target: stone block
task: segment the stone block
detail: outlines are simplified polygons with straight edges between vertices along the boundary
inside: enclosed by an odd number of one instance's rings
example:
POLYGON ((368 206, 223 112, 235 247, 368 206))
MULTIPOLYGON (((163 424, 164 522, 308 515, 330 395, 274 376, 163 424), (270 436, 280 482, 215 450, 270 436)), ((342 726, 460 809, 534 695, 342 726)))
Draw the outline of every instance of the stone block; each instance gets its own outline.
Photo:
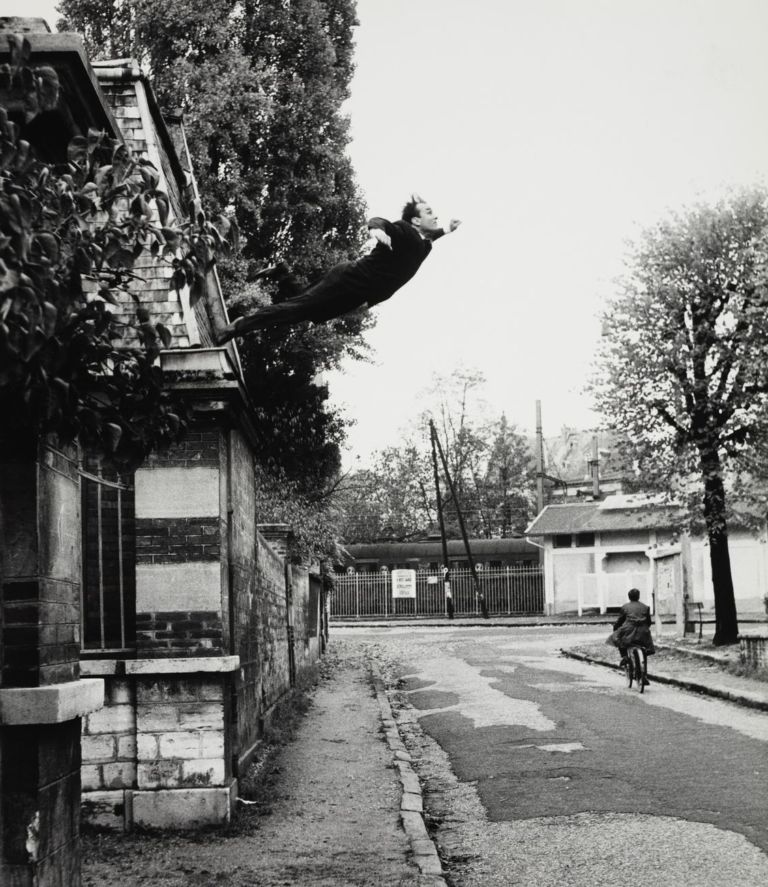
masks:
POLYGON ((137 734, 137 759, 141 761, 154 760, 159 757, 158 737, 151 734, 137 734))
POLYGON ((215 758, 213 759, 200 759, 182 762, 181 769, 181 781, 184 786, 196 787, 224 785, 226 775, 224 758, 215 758))
POLYGON ((157 705, 138 705, 136 711, 136 718, 137 732, 167 732, 176 730, 179 724, 179 710, 177 706, 169 704, 159 704, 157 705))
POLYGON ((400 779, 403 786, 403 791, 415 794, 420 794, 421 790, 419 780, 413 772, 402 772, 401 770, 400 779))
POLYGON ((135 759, 137 754, 137 743, 135 735, 117 736, 117 756, 118 760, 135 759))
MULTIPOLYGON (((179 677, 175 679, 168 676, 160 679, 138 678, 136 682, 136 700, 138 705, 146 705, 166 703, 171 700, 175 703, 192 702, 198 700, 198 681, 194 678, 179 677)), ((146 663, 151 663, 155 660, 142 660, 146 663)))
POLYGON ((0 688, 0 724, 54 724, 74 719, 90 713, 93 718, 103 703, 103 681, 99 679, 84 679, 38 687, 20 688, 0 688))
POLYGON ((133 705, 135 700, 135 695, 132 687, 127 680, 106 680, 106 687, 107 705, 112 706, 124 704, 133 705))
POLYGON ((218 611, 221 607, 222 590, 221 585, 221 565, 215 561, 197 561, 189 563, 136 564, 136 608, 139 613, 153 612, 160 609, 172 612, 177 606, 182 613, 181 607, 199 610, 211 610, 218 611))
POLYGON ((413 811, 401 810, 401 818, 405 832, 411 840, 418 839, 428 839, 429 836, 421 813, 413 811))
POLYGON ((219 678, 213 678, 211 679, 204 679, 200 681, 199 688, 199 695, 201 700, 206 701, 216 701, 223 700, 224 696, 224 686, 223 681, 219 678))
POLYGON ((404 792, 401 799, 401 810, 421 813, 423 809, 421 795, 408 792, 404 792))
POLYGON ((201 734, 194 731, 186 732, 171 732, 158 735, 160 758, 187 758, 210 757, 214 754, 201 754, 201 734))
POLYGON ((178 720, 179 726, 185 729, 212 730, 222 729, 224 725, 224 708, 222 703, 201 703, 194 706, 183 706, 178 711, 178 720))
POLYGON ((223 731, 205 732, 201 734, 201 752, 203 758, 223 757, 225 748, 224 735, 223 731))
POLYGON ((98 734, 96 735, 83 735, 81 742, 82 758, 84 762, 110 761, 115 759, 116 755, 116 744, 115 737, 111 734, 98 734))
POLYGON ((139 789, 148 789, 169 788, 181 785, 181 762, 177 759, 170 760, 157 760, 150 762, 140 762, 136 769, 136 783, 139 789))
MULTIPOLYGON (((175 676, 183 674, 226 673, 236 671, 240 666, 239 655, 230 656, 184 657, 157 659, 140 659, 126 662, 126 670, 128 674, 140 676, 159 675, 171 675, 175 676)), ((174 677, 172 690, 175 694, 180 679, 174 677)), ((165 686, 170 686, 171 677, 166 677, 165 686)))
POLYGON ((111 791, 86 791, 85 786, 81 804, 81 813, 83 821, 95 827, 121 831, 126 828, 126 803, 125 792, 121 790, 111 791))
POLYGON ((102 779, 104 788, 111 789, 130 788, 135 784, 136 778, 136 765, 132 760, 102 764, 102 779))
POLYGON ((137 471, 135 476, 136 504, 136 519, 157 518, 198 517, 219 516, 220 510, 219 472, 217 468, 201 467, 167 468, 148 470, 143 468, 137 471))
POLYGON ((101 768, 97 765, 83 765, 81 769, 81 785, 82 791, 92 791, 101 789, 103 786, 101 778, 101 768))
POLYGON ((134 731, 136 725, 134 708, 130 705, 119 705, 106 707, 90 715, 85 726, 88 734, 109 733, 126 733, 134 731))
POLYGON ((234 781, 230 787, 165 790, 133 793, 133 822, 138 826, 168 829, 187 829, 226 824, 230 819, 236 785, 234 781))

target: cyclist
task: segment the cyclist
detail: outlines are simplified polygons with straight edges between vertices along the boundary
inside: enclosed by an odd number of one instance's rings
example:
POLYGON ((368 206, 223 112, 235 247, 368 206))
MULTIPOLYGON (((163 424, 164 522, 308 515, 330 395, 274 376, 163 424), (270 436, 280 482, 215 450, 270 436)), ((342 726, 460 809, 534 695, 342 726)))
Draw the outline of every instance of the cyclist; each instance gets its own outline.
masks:
POLYGON ((627 647, 632 646, 639 646, 645 649, 646 655, 656 653, 650 631, 651 621, 650 607, 640 602, 640 591, 636 588, 631 588, 628 593, 629 601, 621 607, 620 614, 613 626, 613 633, 610 640, 617 647, 622 658, 620 663, 623 667, 627 662, 627 647))

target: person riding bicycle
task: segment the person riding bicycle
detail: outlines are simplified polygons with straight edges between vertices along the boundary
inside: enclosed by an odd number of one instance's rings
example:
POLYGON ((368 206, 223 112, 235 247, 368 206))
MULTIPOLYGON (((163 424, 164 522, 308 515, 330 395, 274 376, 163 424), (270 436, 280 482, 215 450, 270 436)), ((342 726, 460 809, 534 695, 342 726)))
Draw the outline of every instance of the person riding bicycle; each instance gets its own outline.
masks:
POLYGON ((627 661, 627 649, 631 646, 639 646, 645 649, 646 655, 656 653, 650 631, 651 621, 651 612, 648 606, 639 601, 640 591, 636 588, 631 588, 628 593, 629 601, 621 607, 620 614, 613 626, 613 631, 610 640, 617 647, 622 658, 620 663, 623 667, 627 661))

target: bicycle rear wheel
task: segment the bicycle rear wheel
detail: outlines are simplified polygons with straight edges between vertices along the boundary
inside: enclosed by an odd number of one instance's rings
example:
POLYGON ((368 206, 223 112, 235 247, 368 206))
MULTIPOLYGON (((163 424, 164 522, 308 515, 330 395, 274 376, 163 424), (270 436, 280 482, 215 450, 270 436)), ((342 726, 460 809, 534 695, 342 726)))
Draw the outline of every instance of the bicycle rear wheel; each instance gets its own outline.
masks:
POLYGON ((646 683, 645 678, 645 654, 643 650, 636 648, 631 651, 631 659, 633 663, 633 669, 639 692, 644 693, 646 683))
POLYGON ((626 655, 626 662, 624 668, 627 687, 631 688, 633 683, 634 675, 634 666, 632 656, 629 650, 626 655))

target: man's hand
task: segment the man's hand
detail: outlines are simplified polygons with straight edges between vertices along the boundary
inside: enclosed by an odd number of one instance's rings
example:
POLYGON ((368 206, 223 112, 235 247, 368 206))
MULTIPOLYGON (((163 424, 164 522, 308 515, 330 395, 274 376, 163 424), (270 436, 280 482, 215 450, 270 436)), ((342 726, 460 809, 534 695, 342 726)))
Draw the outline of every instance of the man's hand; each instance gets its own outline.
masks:
POLYGON ((454 231, 461 225, 461 220, 457 219, 451 219, 449 223, 448 229, 449 233, 454 231))
POLYGON ((379 243, 392 250, 391 240, 390 236, 381 228, 371 228, 369 231, 370 235, 379 243))

